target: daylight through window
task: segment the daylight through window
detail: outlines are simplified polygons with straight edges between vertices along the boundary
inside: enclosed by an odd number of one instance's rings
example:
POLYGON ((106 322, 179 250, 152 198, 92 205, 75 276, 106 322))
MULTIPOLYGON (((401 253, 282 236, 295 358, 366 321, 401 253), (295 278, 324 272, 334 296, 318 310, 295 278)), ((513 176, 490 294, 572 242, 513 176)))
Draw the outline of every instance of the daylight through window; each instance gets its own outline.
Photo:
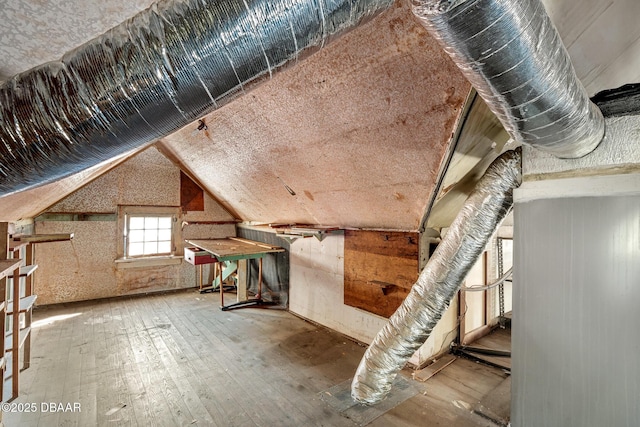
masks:
POLYGON ((126 243, 126 257, 135 257, 155 255, 170 255, 172 252, 172 230, 173 220, 172 216, 139 216, 127 215, 127 225, 125 237, 126 243))

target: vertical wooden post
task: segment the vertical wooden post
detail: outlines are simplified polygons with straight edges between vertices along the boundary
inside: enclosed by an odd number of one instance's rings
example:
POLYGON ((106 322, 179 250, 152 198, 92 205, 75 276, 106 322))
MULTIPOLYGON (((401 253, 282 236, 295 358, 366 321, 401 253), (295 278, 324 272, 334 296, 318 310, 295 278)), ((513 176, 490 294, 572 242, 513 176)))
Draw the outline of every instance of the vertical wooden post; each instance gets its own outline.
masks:
MULTIPOLYGON (((16 269, 13 274, 12 311, 13 311, 12 320, 12 371, 11 375, 12 381, 12 399, 18 398, 19 392, 19 341, 20 323, 19 319, 20 311, 20 273, 19 269, 16 269)), ((19 258, 19 250, 13 251, 13 258, 19 258)))
MULTIPOLYGON (((490 321, 488 311, 489 313, 488 300, 488 292, 489 291, 485 290, 481 293, 483 294, 483 325, 488 325, 490 321)), ((483 255, 483 286, 487 286, 489 282, 488 281, 488 254, 486 250, 483 255)))
MULTIPOLYGON (((6 287, 7 279, 3 277, 0 281, 0 299, 5 302, 5 307, 0 310, 0 357, 3 358, 6 356, 6 313, 7 309, 6 305, 7 301, 7 291, 6 287)), ((4 260, 8 258, 9 247, 8 222, 0 222, 0 259, 4 260)), ((4 381, 6 369, 6 365, 4 365, 0 371, 2 377, 0 383, 0 400, 4 400, 4 381)), ((0 411, 0 424, 2 421, 2 411, 0 411)))
POLYGON ((466 333, 466 326, 465 322, 466 316, 465 317, 466 303, 466 299, 465 292, 459 289, 458 294, 458 317, 459 321, 458 326, 458 340, 459 344, 463 344, 465 339, 466 333))
MULTIPOLYGON (((24 344, 23 365, 23 370, 30 367, 31 339, 30 335, 24 344)), ((33 275, 28 274, 25 280, 25 298, 34 294, 33 283, 33 275)), ((35 245, 30 243, 26 248, 26 265, 34 265, 34 258, 33 254, 35 245)), ((24 313, 26 326, 30 327, 32 320, 32 307, 24 313)))

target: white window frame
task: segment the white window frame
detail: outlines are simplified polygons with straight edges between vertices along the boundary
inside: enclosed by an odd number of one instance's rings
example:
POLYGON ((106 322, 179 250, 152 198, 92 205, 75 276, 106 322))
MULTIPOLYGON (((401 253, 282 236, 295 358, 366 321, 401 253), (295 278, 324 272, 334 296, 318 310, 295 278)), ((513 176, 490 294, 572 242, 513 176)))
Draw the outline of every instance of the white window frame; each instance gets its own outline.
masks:
POLYGON ((118 208, 118 219, 117 230, 118 236, 117 243, 117 261, 157 260, 164 260, 174 258, 182 258, 183 254, 183 247, 181 237, 181 232, 182 212, 180 207, 164 206, 136 206, 120 205, 118 208), (172 218, 172 230, 171 249, 170 253, 143 255, 131 257, 127 256, 127 236, 130 218, 135 217, 162 217, 169 216, 172 218))

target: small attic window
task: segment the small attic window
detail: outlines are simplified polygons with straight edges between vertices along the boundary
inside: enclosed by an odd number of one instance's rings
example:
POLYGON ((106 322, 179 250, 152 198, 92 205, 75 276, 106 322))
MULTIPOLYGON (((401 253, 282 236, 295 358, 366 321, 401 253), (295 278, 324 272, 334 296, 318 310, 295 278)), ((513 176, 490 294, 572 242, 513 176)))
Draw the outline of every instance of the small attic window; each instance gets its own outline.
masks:
POLYGON ((118 230, 119 234, 118 255, 119 259, 131 259, 166 256, 182 256, 182 249, 180 237, 180 207, 174 207, 121 206, 118 215, 118 230))
POLYGON ((140 216, 128 215, 126 219, 126 225, 124 233, 125 237, 126 258, 132 257, 158 255, 171 255, 174 247, 172 240, 172 226, 175 219, 171 216, 140 216))

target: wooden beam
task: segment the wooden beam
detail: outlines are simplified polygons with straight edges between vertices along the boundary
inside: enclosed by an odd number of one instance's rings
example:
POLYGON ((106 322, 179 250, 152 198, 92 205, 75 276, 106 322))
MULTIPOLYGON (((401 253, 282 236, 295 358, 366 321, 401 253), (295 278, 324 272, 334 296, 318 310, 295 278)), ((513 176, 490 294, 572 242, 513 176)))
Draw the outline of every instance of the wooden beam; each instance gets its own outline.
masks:
POLYGON ((0 260, 0 278, 4 278, 14 273, 14 270, 18 269, 22 259, 9 259, 7 260, 0 260))
POLYGON ((0 222, 0 259, 3 260, 8 258, 9 246, 9 223, 5 222, 0 222))
POLYGON ((14 236, 13 240, 17 242, 40 243, 56 242, 61 241, 68 241, 74 238, 74 233, 61 233, 59 234, 44 234, 24 235, 14 236))

